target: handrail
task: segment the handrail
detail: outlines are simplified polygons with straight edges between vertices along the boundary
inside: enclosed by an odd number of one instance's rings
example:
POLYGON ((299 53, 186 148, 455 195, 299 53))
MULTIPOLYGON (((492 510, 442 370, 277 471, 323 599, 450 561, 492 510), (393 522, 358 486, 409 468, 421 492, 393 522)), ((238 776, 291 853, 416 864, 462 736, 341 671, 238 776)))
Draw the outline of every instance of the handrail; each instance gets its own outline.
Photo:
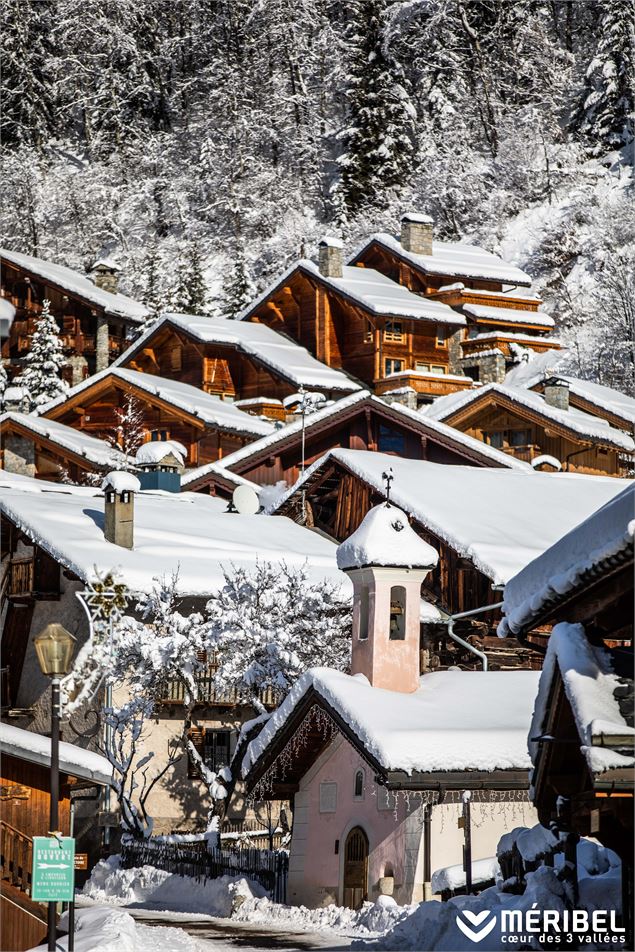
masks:
POLYGON ((33 857, 33 838, 23 833, 4 820, 0 820, 0 854, 1 878, 25 894, 30 895, 33 857))

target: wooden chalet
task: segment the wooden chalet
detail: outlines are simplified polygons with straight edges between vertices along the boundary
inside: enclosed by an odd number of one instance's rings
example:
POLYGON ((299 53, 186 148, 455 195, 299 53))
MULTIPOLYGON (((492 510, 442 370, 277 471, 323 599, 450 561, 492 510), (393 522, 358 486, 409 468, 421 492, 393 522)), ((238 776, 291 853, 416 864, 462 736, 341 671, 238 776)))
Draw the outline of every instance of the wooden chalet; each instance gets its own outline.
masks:
POLYGON ((549 457, 562 471, 621 477, 628 475, 632 468, 632 458, 635 447, 632 437, 602 420, 570 405, 568 384, 564 380, 543 388, 543 395, 525 389, 492 383, 459 398, 445 397, 428 408, 426 414, 509 454, 520 460, 530 462, 549 457))
POLYGON ((259 485, 275 485, 281 481, 290 486, 301 476, 304 450, 304 466, 309 466, 331 449, 339 447, 348 449, 373 451, 406 458, 452 464, 500 467, 513 465, 509 458, 453 431, 398 403, 390 404, 366 391, 345 398, 307 417, 304 422, 300 419, 224 458, 221 466, 212 464, 191 471, 182 479, 182 488, 191 491, 203 491, 224 496, 236 487, 227 483, 229 473, 259 485))
POLYGON ((452 373, 466 375, 481 382, 501 381, 517 346, 540 352, 560 348, 560 341, 549 334, 554 328, 554 320, 540 309, 541 299, 522 290, 531 286, 531 278, 519 269, 477 246, 433 240, 434 222, 425 215, 407 214, 402 217, 400 239, 385 233, 373 234, 350 259, 349 264, 372 268, 420 295, 451 307, 466 318, 466 327, 458 334, 460 346, 452 349, 450 367, 452 373), (490 359, 494 352, 502 358, 498 366, 490 359))
MULTIPOLYGON (((176 440, 185 446, 187 451, 186 466, 197 466, 217 460, 255 439, 271 432, 272 425, 187 384, 117 367, 94 376, 73 388, 62 398, 47 405, 41 411, 42 417, 62 424, 101 440, 117 434, 118 425, 126 423, 122 416, 133 407, 141 419, 140 427, 146 440, 176 440)), ((120 435, 122 446, 128 437, 122 425, 120 435)))
POLYGON ((56 421, 46 420, 33 414, 9 412, 0 416, 0 469, 32 477, 56 482, 65 480, 75 483, 83 483, 90 480, 94 475, 114 469, 125 469, 130 462, 123 453, 105 441, 74 429, 56 421))
POLYGON ((181 381, 224 399, 238 401, 246 411, 285 420, 284 398, 296 393, 300 387, 321 392, 328 398, 336 398, 361 388, 344 373, 319 362, 308 351, 286 336, 262 324, 177 314, 165 315, 136 341, 117 362, 118 366, 181 381))
POLYGON ((443 303, 423 298, 369 266, 352 267, 343 265, 341 243, 334 239, 324 239, 319 246, 319 267, 309 260, 300 260, 240 315, 243 321, 258 322, 285 333, 308 349, 317 359, 330 367, 341 369, 371 387, 383 390, 400 388, 403 372, 410 371, 416 383, 416 389, 429 398, 471 386, 469 378, 449 377, 452 350, 455 346, 457 333, 466 323, 465 318, 443 303))
POLYGON ((546 658, 530 736, 534 768, 532 781, 533 797, 542 824, 596 839, 619 855, 623 865, 623 905, 632 937, 633 919, 633 800, 635 780, 635 752, 633 628, 634 580, 633 519, 635 488, 630 486, 545 552, 541 558, 511 579, 506 588, 501 635, 514 634, 523 644, 537 644, 536 631, 541 631, 546 658), (550 636, 543 632, 555 625, 550 636))
POLYGON ((30 339, 44 300, 50 300, 51 311, 59 326, 67 362, 65 377, 74 385, 89 375, 104 369, 127 347, 131 338, 151 313, 146 307, 118 292, 118 269, 115 263, 107 259, 95 263, 90 277, 45 260, 1 248, 0 255, 2 268, 0 286, 1 295, 17 309, 7 340, 3 340, 2 357, 9 362, 9 368, 18 371, 30 345, 30 339))
MULTIPOLYGON (((1 775, 0 780, 0 800, 2 804, 2 817, 0 821, 0 912, 2 923, 0 946, 2 952, 20 952, 45 942, 47 932, 47 905, 31 899, 33 843, 33 836, 46 836, 49 831, 50 787, 50 738, 21 729, 7 722, 0 724, 1 775)), ((109 762, 97 753, 79 749, 63 741, 60 745, 60 774, 59 829, 66 836, 70 835, 73 794, 78 794, 82 800, 98 800, 100 788, 108 783, 111 773, 109 762)), ((90 867, 100 858, 93 850, 90 867)))
POLYGON ((635 399, 612 388, 593 382, 559 374, 546 373, 530 386, 533 391, 544 394, 547 389, 560 383, 568 388, 568 397, 570 406, 587 414, 603 419, 612 427, 623 430, 632 435, 635 431, 635 399))

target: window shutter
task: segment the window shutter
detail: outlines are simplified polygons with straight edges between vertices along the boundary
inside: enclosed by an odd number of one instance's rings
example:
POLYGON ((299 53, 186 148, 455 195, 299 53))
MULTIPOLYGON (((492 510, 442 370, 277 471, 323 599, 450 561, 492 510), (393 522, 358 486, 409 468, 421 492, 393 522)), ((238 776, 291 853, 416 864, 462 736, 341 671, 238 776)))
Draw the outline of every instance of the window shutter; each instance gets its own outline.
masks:
MULTIPOLYGON (((204 746, 205 732, 203 728, 191 727, 188 735, 189 739, 201 758, 204 759, 204 746)), ((199 778, 200 774, 188 750, 188 778, 199 778)))

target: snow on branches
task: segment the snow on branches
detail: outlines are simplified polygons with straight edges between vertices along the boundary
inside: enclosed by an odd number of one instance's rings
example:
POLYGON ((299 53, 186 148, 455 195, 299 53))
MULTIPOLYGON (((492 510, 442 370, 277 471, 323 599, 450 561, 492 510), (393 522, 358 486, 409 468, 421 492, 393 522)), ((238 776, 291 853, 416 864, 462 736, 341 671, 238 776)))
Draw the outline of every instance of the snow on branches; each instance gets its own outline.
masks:
POLYGON ((208 640, 217 653, 218 669, 215 677, 219 683, 246 692, 255 709, 263 713, 264 707, 258 695, 269 688, 280 697, 285 695, 298 677, 310 666, 323 665, 346 671, 350 663, 351 606, 338 587, 330 582, 309 583, 306 568, 260 562, 253 570, 235 567, 225 573, 225 584, 207 604, 208 640))
POLYGON ((36 320, 35 329, 30 341, 29 350, 25 358, 24 370, 15 382, 25 389, 31 410, 43 405, 65 393, 68 389, 68 383, 61 378, 61 372, 65 362, 58 326, 50 310, 50 302, 45 298, 40 316, 36 320))

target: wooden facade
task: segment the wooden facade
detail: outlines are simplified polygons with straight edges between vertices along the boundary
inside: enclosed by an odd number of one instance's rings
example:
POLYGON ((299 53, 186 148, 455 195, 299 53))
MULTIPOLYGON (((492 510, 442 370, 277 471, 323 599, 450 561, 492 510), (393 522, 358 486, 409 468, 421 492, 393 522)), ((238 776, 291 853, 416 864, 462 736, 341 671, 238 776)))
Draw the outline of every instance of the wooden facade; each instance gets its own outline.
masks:
POLYGON ((132 321, 106 313, 105 309, 35 273, 2 259, 1 295, 15 306, 16 314, 9 336, 2 344, 2 357, 8 361, 8 369, 17 373, 30 345, 30 340, 45 299, 49 299, 51 312, 60 328, 60 334, 68 364, 64 370, 64 377, 73 384, 104 368, 123 352, 129 344, 128 336, 140 321, 132 321), (104 335, 103 347, 98 347, 98 336, 100 332, 104 335))
POLYGON ((284 332, 305 347, 319 360, 331 367, 342 369, 372 388, 391 374, 411 369, 430 372, 438 375, 447 374, 450 368, 451 339, 456 330, 455 325, 376 314, 329 283, 322 280, 320 274, 305 269, 300 265, 254 307, 249 316, 250 320, 264 323, 276 330, 284 332))
MULTIPOLYGON (((471 448, 434 428, 423 416, 405 410, 399 405, 390 405, 369 394, 362 398, 347 398, 338 411, 337 404, 328 416, 322 415, 317 424, 309 415, 306 422, 304 447, 306 467, 334 448, 366 450, 412 459, 459 465, 499 466, 491 457, 481 456, 471 448)), ((289 434, 283 430, 275 437, 256 442, 235 461, 228 460, 229 472, 260 485, 274 485, 283 479, 290 486, 300 477, 302 462, 302 430, 296 425, 289 434)), ((187 490, 208 492, 225 496, 228 488, 223 475, 211 471, 187 484, 187 490)))
POLYGON ((491 445, 523 461, 529 462, 541 455, 551 455, 561 462, 563 471, 599 475, 621 477, 626 476, 630 468, 630 461, 619 448, 597 436, 584 437, 564 424, 543 416, 539 410, 525 406, 500 392, 487 392, 475 398, 469 405, 444 418, 444 422, 487 444, 491 445))
MULTIPOLYGON (((284 411, 279 401, 298 391, 297 382, 285 377, 258 360, 257 355, 247 354, 237 346, 199 341, 183 328, 172 324, 168 321, 163 322, 144 342, 142 347, 132 348, 130 357, 124 359, 121 365, 126 368, 175 380, 192 385, 208 393, 233 400, 253 400, 267 397, 272 403, 258 405, 253 411, 277 419, 284 418, 284 411)), ((340 395, 321 387, 327 397, 340 395)), ((251 412, 248 406, 244 410, 251 412)))
POLYGON ((253 434, 243 436, 233 432, 226 432, 218 427, 201 420, 195 410, 189 411, 176 406, 161 397, 135 385, 113 373, 99 379, 65 401, 51 408, 46 414, 47 418, 55 420, 104 440, 116 432, 116 408, 123 409, 127 399, 133 398, 142 413, 142 424, 146 440, 177 440, 187 448, 187 466, 196 466, 215 461, 236 450, 254 438, 253 434))

